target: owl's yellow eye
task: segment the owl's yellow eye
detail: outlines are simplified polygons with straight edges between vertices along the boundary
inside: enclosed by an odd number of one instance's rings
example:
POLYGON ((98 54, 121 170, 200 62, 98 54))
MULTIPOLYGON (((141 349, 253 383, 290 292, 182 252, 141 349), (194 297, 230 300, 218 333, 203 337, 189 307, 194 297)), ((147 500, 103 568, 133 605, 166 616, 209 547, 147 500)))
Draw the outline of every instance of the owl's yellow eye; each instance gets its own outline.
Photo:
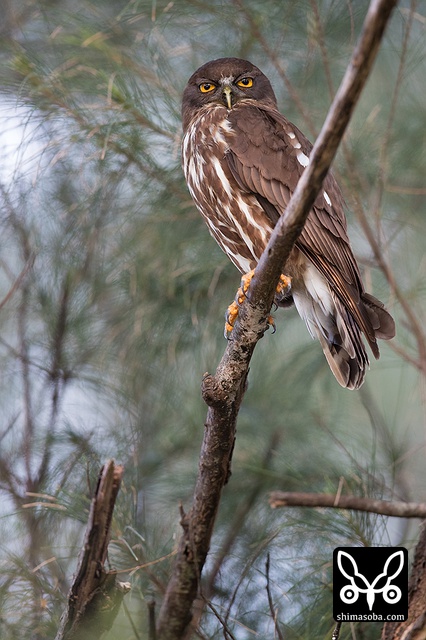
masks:
POLYGON ((206 82, 199 85, 199 88, 202 93, 208 93, 212 91, 216 88, 216 85, 213 83, 206 82))
POLYGON ((244 77, 237 82, 237 85, 243 88, 249 88, 253 86, 253 79, 249 77, 244 77))

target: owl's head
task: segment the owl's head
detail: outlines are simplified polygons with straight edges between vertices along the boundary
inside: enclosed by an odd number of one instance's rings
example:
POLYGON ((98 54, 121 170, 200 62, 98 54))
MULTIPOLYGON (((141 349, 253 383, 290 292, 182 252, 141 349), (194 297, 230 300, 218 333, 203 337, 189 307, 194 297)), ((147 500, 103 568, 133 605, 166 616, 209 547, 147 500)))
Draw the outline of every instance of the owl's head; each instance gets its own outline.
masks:
POLYGON ((221 58, 207 63, 200 67, 190 78, 184 91, 182 105, 182 116, 184 131, 188 125, 195 112, 206 104, 220 104, 230 110, 238 102, 245 99, 259 100, 276 106, 276 98, 270 82, 260 69, 248 61, 237 58, 221 58))

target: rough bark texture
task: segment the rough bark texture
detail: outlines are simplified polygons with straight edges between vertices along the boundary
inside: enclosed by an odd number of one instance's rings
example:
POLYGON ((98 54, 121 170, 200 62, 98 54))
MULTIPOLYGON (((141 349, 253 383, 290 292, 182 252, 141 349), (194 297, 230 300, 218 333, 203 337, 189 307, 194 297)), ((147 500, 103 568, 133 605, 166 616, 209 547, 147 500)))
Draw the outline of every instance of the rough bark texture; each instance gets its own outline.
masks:
POLYGON ((250 286, 250 295, 241 306, 239 317, 224 355, 214 376, 206 375, 203 382, 203 398, 209 406, 192 506, 188 514, 182 517, 183 534, 180 540, 176 562, 168 585, 159 616, 156 635, 163 640, 181 640, 191 620, 191 609, 196 596, 202 569, 206 558, 223 487, 229 478, 231 457, 235 438, 236 420, 245 389, 250 360, 256 344, 265 331, 276 285, 292 248, 301 231, 336 152, 353 110, 370 71, 388 20, 397 0, 372 0, 358 44, 320 135, 312 151, 309 164, 302 176, 284 215, 280 219, 262 256, 250 286))
POLYGON ((304 492, 287 492, 275 491, 270 494, 269 503, 272 508, 276 508, 289 506, 306 507, 328 507, 340 509, 357 510, 391 516, 407 518, 426 518, 426 503, 409 503, 398 501, 393 502, 384 500, 379 500, 355 496, 338 496, 331 494, 303 493, 304 492))
POLYGON ((411 574, 409 581, 409 613, 407 621, 403 622, 389 622, 384 625, 381 638, 384 640, 426 640, 426 523, 423 523, 418 543, 416 547, 411 574))
POLYGON ((113 511, 124 468, 110 460, 101 469, 96 490, 92 500, 83 548, 80 555, 78 566, 68 597, 67 607, 62 617, 60 626, 55 640, 94 640, 111 627, 117 613, 123 597, 130 590, 130 584, 117 582, 115 575, 106 571, 104 567, 107 555, 113 511))

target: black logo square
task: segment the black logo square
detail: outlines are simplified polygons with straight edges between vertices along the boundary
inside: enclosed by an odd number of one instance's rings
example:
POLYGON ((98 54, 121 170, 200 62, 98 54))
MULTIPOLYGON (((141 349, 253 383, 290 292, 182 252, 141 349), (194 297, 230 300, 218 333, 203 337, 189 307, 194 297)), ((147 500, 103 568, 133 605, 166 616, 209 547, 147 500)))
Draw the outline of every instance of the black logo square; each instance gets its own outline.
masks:
POLYGON ((334 550, 333 557, 333 616, 336 621, 346 621, 368 620, 382 622, 390 620, 406 620, 408 616, 408 551, 402 547, 339 547, 334 550))

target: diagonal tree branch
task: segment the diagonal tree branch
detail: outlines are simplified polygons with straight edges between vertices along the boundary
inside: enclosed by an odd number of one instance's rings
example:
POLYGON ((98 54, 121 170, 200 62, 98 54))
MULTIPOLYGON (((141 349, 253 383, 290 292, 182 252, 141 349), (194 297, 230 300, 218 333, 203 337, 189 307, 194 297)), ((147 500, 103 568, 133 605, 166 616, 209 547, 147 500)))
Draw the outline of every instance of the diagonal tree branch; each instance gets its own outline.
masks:
POLYGON ((372 0, 364 24, 362 32, 344 77, 310 157, 310 162, 299 182, 284 215, 280 219, 260 260, 250 287, 250 299, 246 299, 239 312, 239 318, 225 352, 214 376, 206 375, 203 381, 203 397, 209 407, 192 506, 188 514, 182 514, 181 522, 183 530, 172 575, 168 585, 158 619, 157 636, 163 640, 177 640, 182 639, 191 620, 191 609, 198 590, 201 573, 208 551, 222 490, 230 475, 230 465, 234 443, 237 417, 244 394, 252 352, 267 328, 267 318, 272 305, 275 288, 292 248, 300 233, 333 159, 376 56, 383 33, 397 0, 372 0))

